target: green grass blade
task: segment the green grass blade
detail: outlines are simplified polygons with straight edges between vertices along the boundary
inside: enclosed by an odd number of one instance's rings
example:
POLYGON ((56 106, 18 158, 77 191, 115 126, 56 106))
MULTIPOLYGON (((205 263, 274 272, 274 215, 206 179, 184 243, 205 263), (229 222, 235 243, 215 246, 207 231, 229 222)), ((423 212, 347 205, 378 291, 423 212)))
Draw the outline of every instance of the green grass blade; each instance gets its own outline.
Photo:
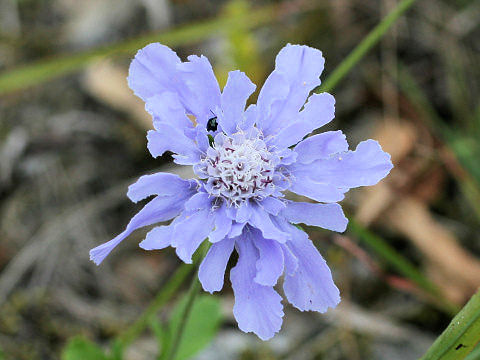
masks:
POLYGON ((313 91, 317 92, 331 91, 351 70, 365 55, 368 51, 380 41, 382 37, 401 15, 402 16, 417 0, 402 0, 390 13, 386 15, 378 25, 373 29, 369 33, 335 69, 327 78, 323 84, 313 91))
POLYGON ((67 74, 83 68, 92 62, 102 58, 123 55, 132 55, 139 49, 152 42, 160 42, 168 46, 178 46, 192 44, 205 39, 220 32, 228 26, 232 26, 232 22, 246 29, 254 28, 274 20, 276 13, 276 6, 267 6, 251 11, 244 16, 237 16, 230 18, 223 16, 218 18, 179 27, 165 32, 146 35, 111 45, 91 50, 77 54, 43 60, 0 73, 0 95, 24 89, 67 74))
POLYGON ((457 306, 449 302, 442 297, 438 288, 432 283, 409 261, 397 252, 385 241, 382 238, 371 232, 351 218, 350 217, 348 229, 360 240, 372 250, 381 258, 389 264, 399 273, 412 281, 435 299, 435 302, 441 309, 450 314, 455 314, 458 310, 457 306))
MULTIPOLYGON (((163 33, 146 35, 119 43, 72 55, 43 60, 0 73, 0 95, 24 89, 76 71, 101 58, 122 55, 131 55, 140 48, 152 42, 160 42, 169 46, 178 46, 192 44, 216 34, 233 22, 246 29, 254 28, 274 20, 276 12, 276 6, 267 6, 251 11, 244 16, 236 16, 231 18, 221 17, 198 23, 182 26, 163 33)), ((381 38, 384 34, 406 10, 411 7, 416 0, 404 0, 384 18, 332 73, 317 91, 330 91, 381 38)))
MULTIPOLYGON (((165 355, 170 354, 170 359, 181 360, 185 360, 190 358, 208 345, 213 340, 217 333, 222 321, 221 304, 218 297, 207 295, 198 295, 197 299, 192 305, 190 316, 186 319, 182 336, 179 340, 178 347, 176 353, 169 352, 172 346, 172 341, 160 345, 166 346, 165 355)), ((181 325, 184 320, 184 315, 185 309, 188 305, 189 297, 185 296, 176 306, 172 313, 169 325, 170 334, 176 334, 181 325)), ((161 359, 167 356, 162 356, 161 359)))
MULTIPOLYGON (((421 360, 460 360, 464 359, 470 354, 475 351, 476 354, 480 354, 478 350, 478 345, 480 341, 480 291, 475 294, 460 312, 456 315, 447 328, 437 339, 421 360)), ((472 354, 469 358, 471 360, 479 358, 472 354)))
MULTIPOLYGON (((188 329, 187 323, 189 324, 191 314, 199 291, 201 287, 198 275, 200 264, 205 257, 211 244, 208 240, 204 241, 196 253, 195 263, 197 271, 195 273, 191 283, 189 291, 185 298, 185 306, 181 306, 181 311, 180 309, 175 318, 179 321, 174 321, 175 324, 173 332, 173 338, 171 343, 165 353, 166 358, 169 360, 173 360, 177 359, 177 354, 183 348, 181 347, 184 334, 188 329)), ((183 350, 188 352, 188 347, 183 350)))
POLYGON ((480 342, 474 349, 473 351, 468 354, 465 358, 465 360, 476 360, 480 359, 480 342))
POLYGON ((150 323, 151 318, 155 316, 161 307, 162 307, 172 298, 188 276, 194 269, 194 267, 187 264, 182 264, 170 278, 144 312, 124 333, 120 335, 116 341, 115 347, 124 348, 130 344, 134 340, 147 328, 150 323))

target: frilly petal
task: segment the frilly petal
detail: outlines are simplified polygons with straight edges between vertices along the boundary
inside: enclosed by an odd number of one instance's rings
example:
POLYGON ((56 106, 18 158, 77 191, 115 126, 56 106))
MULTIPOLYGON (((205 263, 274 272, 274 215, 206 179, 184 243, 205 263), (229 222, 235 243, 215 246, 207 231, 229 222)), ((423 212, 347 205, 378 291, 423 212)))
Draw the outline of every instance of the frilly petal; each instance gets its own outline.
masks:
POLYGON ((146 101, 165 92, 175 93, 187 113, 196 116, 198 121, 205 123, 211 111, 220 105, 220 90, 211 66, 207 58, 203 56, 189 56, 187 62, 182 62, 173 50, 164 45, 157 43, 152 43, 138 51, 130 66, 128 80, 129 85, 136 95, 146 101))
POLYGON ((212 293, 216 291, 220 291, 222 289, 224 281, 224 277, 227 264, 234 247, 235 240, 227 238, 219 242, 213 244, 199 267, 199 272, 198 276, 204 290, 212 293))
POLYGON ((177 256, 183 261, 188 264, 192 263, 192 256, 200 245, 208 236, 214 226, 213 217, 210 209, 207 209, 187 214, 186 213, 184 219, 178 222, 175 226, 173 233, 171 246, 176 248, 177 256))
POLYGON ((254 92, 256 87, 244 73, 237 70, 229 72, 227 83, 221 95, 221 105, 223 112, 223 116, 219 117, 219 123, 222 130, 227 134, 231 134, 237 131, 237 126, 241 123, 245 109, 246 103, 251 94, 254 92))
POLYGON ((334 308, 340 301, 339 291, 333 281, 330 269, 312 242, 308 239, 308 235, 304 232, 291 225, 288 225, 293 238, 285 244, 290 250, 297 260, 297 269, 293 271, 287 267, 291 266, 286 262, 287 270, 286 268, 284 283, 284 291, 287 298, 290 303, 301 311, 314 311, 323 312, 327 311, 329 307, 334 308))
POLYGON ((302 202, 289 202, 286 207, 286 209, 282 211, 281 215, 285 217, 289 222, 297 224, 302 223, 311 226, 315 226, 334 231, 341 232, 345 231, 348 223, 348 219, 345 216, 340 205, 335 203, 333 204, 306 203, 302 202))
POLYGON ((179 177, 178 175, 169 173, 160 172, 154 174, 141 176, 135 183, 129 186, 127 194, 131 201, 137 202, 146 198, 151 195, 172 196, 196 189, 196 180, 185 180, 179 177))
POLYGON ((91 250, 90 251, 90 259, 99 265, 110 252, 122 241, 134 231, 142 227, 169 220, 180 214, 183 209, 184 204, 193 191, 185 191, 187 192, 174 196, 158 196, 152 200, 133 217, 123 232, 113 239, 91 250))
POLYGON ((254 245, 249 233, 245 232, 243 238, 237 238, 236 247, 239 257, 237 264, 231 271, 230 276, 235 297, 235 301, 233 312, 240 329, 245 332, 253 332, 263 340, 267 340, 271 338, 280 330, 282 323, 283 311, 283 307, 281 303, 281 296, 270 286, 264 286, 259 284, 254 281, 256 274, 256 262, 258 258, 258 251, 254 245))
POLYGON ((265 83, 260 93, 259 98, 257 103, 261 111, 259 115, 259 120, 257 123, 263 131, 265 135, 275 134, 286 126, 297 116, 299 111, 304 104, 311 90, 320 84, 320 76, 323 70, 324 64, 324 60, 321 51, 307 46, 295 45, 287 44, 279 53, 276 58, 276 65, 274 70, 265 83))

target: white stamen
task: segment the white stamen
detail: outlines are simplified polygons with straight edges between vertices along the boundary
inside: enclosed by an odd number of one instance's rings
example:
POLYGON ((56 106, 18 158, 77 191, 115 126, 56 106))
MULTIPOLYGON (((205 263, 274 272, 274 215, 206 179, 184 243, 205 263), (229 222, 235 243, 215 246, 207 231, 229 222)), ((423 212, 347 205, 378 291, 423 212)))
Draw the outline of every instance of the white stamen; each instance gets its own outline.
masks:
POLYGON ((241 133, 236 133, 230 137, 222 134, 216 136, 216 140, 206 157, 202 161, 202 169, 206 176, 206 183, 205 188, 212 196, 224 198, 231 205, 238 206, 243 202, 248 199, 256 197, 261 197, 264 191, 274 187, 273 178, 277 157, 268 151, 266 144, 258 135, 250 138, 241 133))

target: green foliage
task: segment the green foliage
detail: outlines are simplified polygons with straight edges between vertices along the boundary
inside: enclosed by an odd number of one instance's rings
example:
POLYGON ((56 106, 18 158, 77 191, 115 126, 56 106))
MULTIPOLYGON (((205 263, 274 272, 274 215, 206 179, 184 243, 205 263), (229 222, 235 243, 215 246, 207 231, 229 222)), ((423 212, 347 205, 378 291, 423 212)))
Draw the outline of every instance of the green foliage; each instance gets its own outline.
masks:
POLYGON ((460 312, 456 315, 447 328, 434 343, 421 360, 459 360, 466 359, 470 360, 479 359, 480 353, 479 343, 480 341, 480 290, 470 300, 460 312))
MULTIPOLYGON (((185 325, 175 358, 175 360, 184 360, 191 357, 210 343, 216 334, 222 321, 221 307, 218 299, 212 296, 206 295, 202 295, 197 299, 193 305, 190 316, 186 320, 185 325)), ((173 343, 172 335, 177 334, 183 318, 188 299, 186 295, 177 305, 173 311, 168 326, 164 329, 158 322, 152 323, 152 329, 156 335, 162 349, 160 359, 163 360, 170 354, 173 343)))
POLYGON ((92 342, 85 338, 80 336, 81 337, 75 337, 70 340, 64 349, 62 353, 61 360, 108 360, 102 349, 92 342))

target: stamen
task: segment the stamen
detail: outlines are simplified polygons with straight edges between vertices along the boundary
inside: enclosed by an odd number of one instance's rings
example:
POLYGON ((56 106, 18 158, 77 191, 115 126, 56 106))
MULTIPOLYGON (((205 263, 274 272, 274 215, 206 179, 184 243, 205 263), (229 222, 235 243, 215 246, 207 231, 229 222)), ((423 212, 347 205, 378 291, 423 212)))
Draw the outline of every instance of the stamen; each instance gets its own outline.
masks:
POLYGON ((202 172, 205 176, 205 189, 213 196, 222 198, 230 205, 238 207, 244 202, 252 198, 263 198, 273 192, 275 186, 273 182, 275 167, 279 159, 277 155, 269 150, 262 138, 260 133, 248 136, 242 133, 237 133, 230 137, 224 134, 218 134, 208 154, 202 161, 202 172))

